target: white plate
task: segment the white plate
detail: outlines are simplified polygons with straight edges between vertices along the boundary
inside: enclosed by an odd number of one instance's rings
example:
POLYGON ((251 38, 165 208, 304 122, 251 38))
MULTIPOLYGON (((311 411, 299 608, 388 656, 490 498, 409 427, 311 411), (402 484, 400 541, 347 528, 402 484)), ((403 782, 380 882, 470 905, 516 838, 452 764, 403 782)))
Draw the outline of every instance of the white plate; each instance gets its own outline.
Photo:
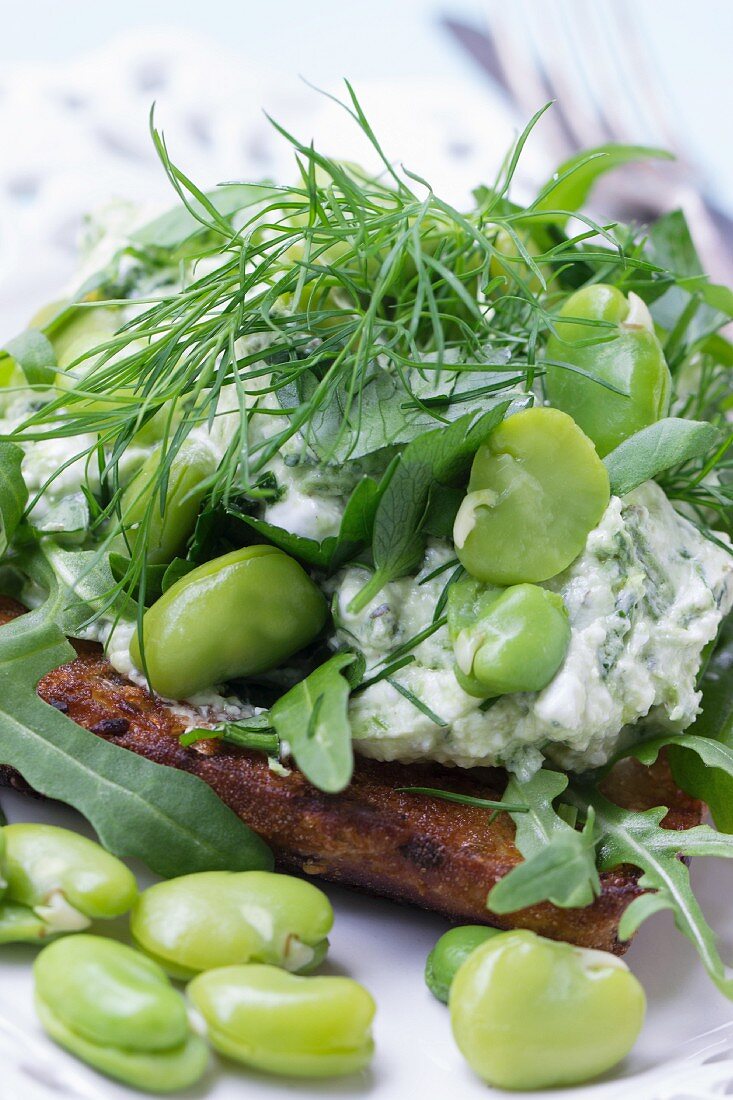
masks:
MULTIPOLYGON (((44 298, 54 297, 73 268, 73 233, 82 211, 112 194, 166 201, 167 192, 150 151, 145 125, 150 99, 156 97, 173 153, 196 179, 208 185, 222 179, 288 172, 258 109, 264 104, 306 139, 317 132, 335 154, 356 159, 363 155, 341 113, 290 79, 275 78, 209 44, 170 34, 129 39, 72 65, 5 67, 0 105, 0 141, 14 153, 0 164, 0 325, 4 334, 20 327, 44 298)), ((452 1042, 446 1009, 430 996, 421 978, 425 957, 447 924, 435 916, 341 889, 327 888, 337 910, 328 970, 350 974, 367 985, 377 999, 376 1054, 371 1074, 357 1079, 313 1084, 283 1083, 216 1065, 205 1084, 187 1095, 222 1100, 327 1097, 372 1100, 471 1100, 495 1095, 472 1076, 452 1042)), ((570 1092, 542 1094, 576 1100, 704 1100, 725 1094, 733 1079, 733 1010, 705 977, 690 945, 675 931, 668 914, 660 914, 643 928, 627 957, 650 997, 648 1020, 635 1052, 612 1079, 570 1092)), ((358 87, 385 145, 457 201, 477 182, 490 177, 513 129, 495 102, 472 83, 411 81, 365 82, 358 87)), ((6 947, 0 956, 0 1100, 123 1100, 139 1094, 111 1084, 53 1046, 41 1033, 32 1008, 31 947, 6 947)), ((724 956, 733 957, 732 869, 713 862, 692 869, 700 900, 723 937, 724 956)), ((0 791, 0 800, 11 820, 45 820, 85 830, 82 820, 66 809, 0 791)), ((541 178, 543 169, 530 149, 530 175, 541 178)))
MULTIPOLYGON (((238 1100, 245 1095, 264 1100, 322 1097, 378 1100, 483 1100, 504 1095, 484 1086, 465 1065, 451 1037, 447 1009, 430 995, 421 977, 426 956, 447 923, 435 915, 327 885, 336 915, 326 972, 347 974, 367 985, 377 1001, 376 1053, 371 1072, 354 1078, 315 1083, 282 1081, 244 1072, 218 1061, 202 1086, 183 1095, 189 1099, 238 1100)), ((708 981, 691 947, 664 913, 647 922, 626 957, 645 987, 649 1002, 647 1022, 632 1056, 612 1075, 589 1087, 543 1093, 543 1097, 571 1100, 703 1100, 726 1094, 733 1081, 733 1008, 708 981)), ((43 1035, 33 1012, 31 965, 36 952, 31 946, 3 947, 0 965, 0 1100, 127 1100, 140 1095, 103 1079, 54 1046, 43 1035)), ((699 900, 721 933, 728 957, 733 956, 733 918, 730 907, 733 868, 699 861, 693 875, 699 900)), ((5 792, 0 798, 10 820, 41 820, 89 832, 83 820, 66 808, 5 792)), ((143 885, 153 881, 139 867, 135 868, 143 885)), ((125 922, 118 922, 112 931, 124 938, 125 922)), ((539 1094, 510 1094, 528 1098, 539 1094)))

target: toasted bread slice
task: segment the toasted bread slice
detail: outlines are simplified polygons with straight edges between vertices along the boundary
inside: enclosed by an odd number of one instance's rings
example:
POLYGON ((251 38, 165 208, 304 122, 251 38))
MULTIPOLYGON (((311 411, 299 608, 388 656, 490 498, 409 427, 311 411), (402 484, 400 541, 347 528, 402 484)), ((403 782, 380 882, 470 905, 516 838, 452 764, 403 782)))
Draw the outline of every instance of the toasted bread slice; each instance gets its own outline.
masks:
MULTIPOLYGON (((560 909, 546 902, 509 915, 497 916, 486 909, 486 898, 492 886, 522 860, 513 842, 514 827, 507 813, 491 819, 487 810, 399 790, 404 787, 426 786, 490 798, 500 798, 507 778, 499 768, 465 771, 437 766, 405 765, 358 760, 350 787, 338 796, 320 792, 295 770, 285 776, 271 770, 264 755, 208 740, 184 749, 177 740, 184 727, 166 706, 113 670, 98 644, 76 643, 78 659, 44 676, 38 690, 42 698, 94 733, 157 762, 189 771, 206 781, 230 807, 271 845, 281 866, 439 912, 455 920, 531 929, 542 935, 621 954, 627 947, 617 937, 620 918, 631 901, 641 893, 636 869, 625 867, 601 875, 602 895, 585 909, 560 909)), ((669 806, 665 827, 681 830, 700 823, 703 805, 678 790, 663 759, 651 769, 629 760, 607 779, 607 794, 623 806, 640 810, 660 805, 669 806)), ((23 610, 11 600, 0 600, 0 622, 8 621, 23 610)), ((0 769, 0 781, 24 788, 23 780, 6 769, 0 769)))

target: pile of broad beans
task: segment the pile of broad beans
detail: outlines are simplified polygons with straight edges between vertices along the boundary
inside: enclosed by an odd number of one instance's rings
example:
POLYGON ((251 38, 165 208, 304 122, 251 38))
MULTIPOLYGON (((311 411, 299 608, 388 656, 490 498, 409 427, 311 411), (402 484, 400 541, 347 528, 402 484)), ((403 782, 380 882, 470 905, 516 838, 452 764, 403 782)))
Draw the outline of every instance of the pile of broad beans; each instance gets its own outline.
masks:
MULTIPOLYGON (((326 955, 334 916, 328 897, 311 883, 287 875, 260 871, 196 873, 159 883, 140 893, 130 869, 97 844, 64 828, 20 823, 0 829, 0 942, 46 942, 34 965, 36 1007, 42 1025, 54 1041, 102 1073, 146 1092, 170 1092, 191 1086, 205 1074, 212 1049, 228 1059, 255 1070, 292 1077, 324 1077, 356 1073, 366 1068, 373 1055, 374 1000, 362 985, 347 977, 312 975, 326 955), (133 946, 86 929, 127 914, 133 946), (183 992, 173 982, 187 983, 183 992)), ((631 1049, 644 1017, 644 994, 624 963, 608 954, 551 942, 526 931, 503 932, 469 925, 446 932, 431 953, 425 970, 428 987, 449 1009, 455 1042, 474 1071, 490 1084, 507 1088, 533 1088, 578 1083, 609 1069, 631 1049)))

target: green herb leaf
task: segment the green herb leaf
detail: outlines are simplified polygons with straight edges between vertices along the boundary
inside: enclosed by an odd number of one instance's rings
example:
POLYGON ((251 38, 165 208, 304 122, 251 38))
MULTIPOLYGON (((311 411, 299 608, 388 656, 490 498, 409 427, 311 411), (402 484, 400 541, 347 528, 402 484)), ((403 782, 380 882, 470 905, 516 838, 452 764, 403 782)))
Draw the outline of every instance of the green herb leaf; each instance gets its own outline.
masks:
POLYGON ((709 975, 723 994, 733 999, 733 979, 726 976, 725 966, 717 950, 714 933, 706 921, 692 890, 687 867, 680 857, 707 856, 733 858, 733 839, 704 825, 681 831, 665 829, 660 825, 667 812, 664 806, 640 813, 620 808, 601 796, 597 790, 579 787, 568 793, 585 811, 592 802, 597 816, 599 869, 608 871, 627 863, 643 871, 638 885, 654 892, 650 900, 636 899, 629 907, 621 923, 620 936, 630 936, 644 919, 663 908, 671 910, 677 927, 694 945, 709 975))
MULTIPOLYGON (((175 207, 133 233, 130 239, 135 244, 169 250, 177 249, 202 230, 201 222, 190 209, 182 205, 175 207)), ((238 183, 222 185, 214 190, 206 193, 206 199, 225 217, 230 217, 239 211, 265 201, 278 193, 276 189, 266 184, 256 185, 238 183)), ((190 205, 203 217, 206 213, 204 205, 193 198, 190 205)))
POLYGON ((0 557, 6 553, 23 516, 28 499, 28 492, 21 471, 23 452, 21 448, 12 443, 0 442, 0 557))
POLYGON ((29 329, 5 344, 5 352, 16 362, 23 372, 29 385, 47 386, 53 383, 57 372, 55 352, 49 339, 39 329, 29 329))
POLYGON ((329 793, 335 793, 344 789, 350 781, 353 768, 353 753, 348 712, 348 701, 351 685, 344 671, 358 661, 357 655, 351 652, 336 654, 278 700, 270 710, 270 721, 281 740, 288 743, 300 771, 318 788, 329 793))
POLYGON ((508 803, 503 799, 500 801, 473 796, 437 788, 416 786, 394 788, 401 792, 425 795, 454 803, 495 811, 499 811, 523 814, 528 812, 528 807, 521 803, 514 804, 508 803))
POLYGON ((591 903, 600 892, 600 883, 595 867, 594 815, 590 806, 585 827, 579 832, 569 827, 566 832, 557 832, 544 847, 509 873, 494 886, 489 895, 488 904, 492 911, 501 914, 529 907, 546 899, 562 908, 583 907, 591 903))
POLYGON ((155 763, 92 734, 40 699, 35 688, 45 674, 74 658, 76 654, 53 619, 56 608, 49 606, 23 616, 0 628, 0 761, 16 769, 37 792, 75 807, 91 822, 104 846, 115 855, 140 858, 156 873, 168 877, 201 870, 270 868, 273 860, 266 845, 223 803, 205 783, 189 773, 155 763))
POLYGON ((395 466, 396 460, 390 466, 379 483, 371 477, 364 477, 353 490, 342 516, 338 535, 328 537, 320 542, 314 539, 298 535, 232 508, 227 511, 249 526, 270 543, 299 560, 313 567, 333 573, 359 553, 371 538, 378 503, 385 490, 395 466))
POLYGON ((670 153, 664 150, 645 146, 633 145, 608 144, 580 152, 561 164, 548 182, 541 190, 539 198, 533 205, 533 210, 577 211, 584 205, 594 185, 602 175, 626 163, 649 159, 673 159, 670 153))
POLYGON ((280 749, 280 739, 273 730, 270 720, 267 712, 233 723, 224 723, 213 728, 193 728, 180 735, 179 739, 181 746, 188 747, 203 740, 217 739, 244 749, 262 751, 271 756, 278 756, 280 749))
POLYGON ((476 451, 501 421, 510 403, 503 402, 477 418, 475 414, 468 414, 446 427, 434 429, 419 436, 405 448, 376 509, 372 550, 376 569, 371 579, 351 602, 350 609, 354 613, 364 608, 389 581, 408 573, 418 565, 423 556, 426 536, 424 525, 428 514, 431 493, 436 486, 450 486, 465 475, 476 451))
POLYGON ((568 786, 567 775, 543 769, 525 783, 511 777, 504 794, 504 802, 525 802, 529 808, 527 813, 513 817, 516 828, 515 843, 525 861, 512 870, 493 887, 487 900, 487 907, 498 913, 508 913, 547 900, 562 908, 586 907, 599 895, 601 889, 595 860, 594 819, 592 811, 587 813, 586 824, 581 834, 554 810, 553 802, 568 786))
POLYGON ((717 428, 707 422, 675 418, 665 418, 641 430, 623 442, 604 459, 609 475, 612 493, 622 497, 646 481, 654 478, 666 470, 706 454, 722 441, 722 434, 717 428))

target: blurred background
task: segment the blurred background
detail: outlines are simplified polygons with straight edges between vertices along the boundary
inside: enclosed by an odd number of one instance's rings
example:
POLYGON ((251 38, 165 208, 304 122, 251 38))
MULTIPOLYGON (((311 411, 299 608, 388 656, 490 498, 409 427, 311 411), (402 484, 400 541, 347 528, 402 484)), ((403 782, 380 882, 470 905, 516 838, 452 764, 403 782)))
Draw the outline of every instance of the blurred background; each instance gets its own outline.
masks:
MULTIPOLYGON (((421 174, 452 202, 466 201, 473 186, 492 177, 517 132, 545 101, 557 99, 530 141, 517 182, 520 198, 577 148, 617 140, 673 147, 679 160, 630 170, 597 200, 612 215, 642 221, 671 206, 685 206, 712 273, 722 279, 729 273, 733 200, 730 56, 733 43, 733 2, 725 0, 506 0, 370 0, 369 4, 339 0, 206 0, 131 0, 115 5, 94 0, 29 0, 4 5, 0 55, 0 325, 5 333, 23 325, 38 303, 55 295, 72 273, 85 213, 120 197, 156 211, 173 197, 148 138, 148 113, 153 100, 174 160, 204 186, 231 178, 293 178, 292 157, 261 111, 263 107, 305 140, 317 139, 333 154, 368 161, 359 133, 343 110, 302 83, 302 78, 335 93, 343 76, 351 79, 389 155, 421 174)), ((119 206, 108 210, 107 219, 126 218, 119 206)))

